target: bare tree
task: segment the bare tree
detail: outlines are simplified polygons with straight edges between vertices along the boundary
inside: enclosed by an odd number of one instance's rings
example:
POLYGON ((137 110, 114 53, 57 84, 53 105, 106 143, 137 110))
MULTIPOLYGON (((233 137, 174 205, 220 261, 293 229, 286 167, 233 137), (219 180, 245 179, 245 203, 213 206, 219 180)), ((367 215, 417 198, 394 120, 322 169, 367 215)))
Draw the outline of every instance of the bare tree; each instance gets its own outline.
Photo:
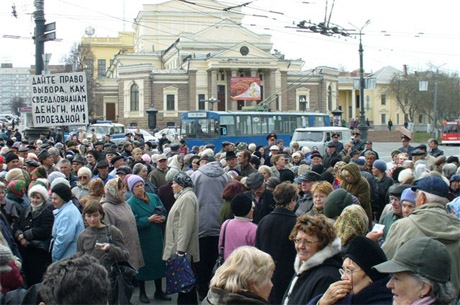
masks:
POLYGON ((436 80, 438 84, 438 103, 437 107, 438 113, 438 120, 441 121, 460 114, 460 81, 458 75, 454 74, 438 73, 431 71, 426 71, 403 75, 395 75, 391 81, 387 90, 387 94, 394 96, 402 112, 409 117, 410 121, 414 121, 415 115, 426 115, 432 123, 434 119, 434 84, 436 80), (429 85, 427 91, 419 91, 419 81, 428 81, 429 85))
POLYGON ((76 43, 72 47, 68 55, 61 60, 66 64, 72 66, 73 71, 78 72, 82 71, 86 72, 87 84, 87 88, 88 106, 90 118, 96 116, 96 101, 95 97, 96 81, 94 75, 94 55, 89 46, 84 44, 76 43))

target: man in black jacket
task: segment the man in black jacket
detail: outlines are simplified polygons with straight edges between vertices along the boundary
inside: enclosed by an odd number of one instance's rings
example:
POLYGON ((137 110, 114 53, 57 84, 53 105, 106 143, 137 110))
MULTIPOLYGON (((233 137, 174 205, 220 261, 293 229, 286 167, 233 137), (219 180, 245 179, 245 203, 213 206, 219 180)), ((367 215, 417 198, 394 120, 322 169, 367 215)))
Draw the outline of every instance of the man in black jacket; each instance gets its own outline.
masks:
POLYGON ((275 206, 275 201, 274 201, 272 192, 266 188, 263 175, 258 172, 254 172, 249 175, 246 181, 246 185, 252 190, 246 193, 252 200, 255 207, 253 217, 253 223, 258 224, 261 219, 265 216, 272 212, 275 206))

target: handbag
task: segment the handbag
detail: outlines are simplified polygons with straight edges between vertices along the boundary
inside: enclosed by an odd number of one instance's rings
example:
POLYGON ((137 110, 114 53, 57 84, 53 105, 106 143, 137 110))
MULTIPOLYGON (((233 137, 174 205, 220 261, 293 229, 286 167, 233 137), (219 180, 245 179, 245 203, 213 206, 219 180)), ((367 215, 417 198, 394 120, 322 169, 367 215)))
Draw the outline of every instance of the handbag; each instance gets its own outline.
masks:
MULTIPOLYGON (((133 278, 137 275, 138 271, 127 262, 114 262, 111 267, 109 274, 109 278, 111 287, 109 298, 109 304, 129 304, 130 300, 135 289, 133 285, 133 278)), ((112 244, 111 227, 110 225, 106 225, 106 231, 107 239, 110 244, 112 244)))
POLYGON ((188 293, 194 288, 196 280, 194 273, 191 266, 191 257, 189 254, 179 255, 174 254, 168 259, 166 263, 166 294, 173 294, 178 292, 183 293, 188 293))
POLYGON ((228 223, 232 220, 228 220, 225 224, 223 230, 223 236, 221 246, 219 250, 218 258, 217 259, 215 263, 213 268, 212 273, 214 275, 217 269, 223 264, 225 260, 224 261, 225 242, 226 230, 228 223))

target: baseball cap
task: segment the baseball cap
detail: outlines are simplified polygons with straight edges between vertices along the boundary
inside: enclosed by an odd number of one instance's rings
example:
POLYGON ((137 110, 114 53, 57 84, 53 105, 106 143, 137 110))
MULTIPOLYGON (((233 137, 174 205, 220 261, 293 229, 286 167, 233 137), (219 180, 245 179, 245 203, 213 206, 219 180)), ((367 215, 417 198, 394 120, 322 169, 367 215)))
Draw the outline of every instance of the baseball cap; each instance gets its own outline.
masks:
POLYGON ((445 283, 450 280, 451 266, 451 260, 444 244, 429 237, 415 237, 403 244, 397 251, 393 259, 375 266, 373 268, 382 273, 395 273, 409 271, 423 276, 434 281, 445 283))
POLYGON ((418 190, 424 191, 431 194, 440 196, 441 197, 447 197, 449 193, 449 188, 442 178, 433 176, 430 176, 417 180, 412 188, 414 192, 418 190))

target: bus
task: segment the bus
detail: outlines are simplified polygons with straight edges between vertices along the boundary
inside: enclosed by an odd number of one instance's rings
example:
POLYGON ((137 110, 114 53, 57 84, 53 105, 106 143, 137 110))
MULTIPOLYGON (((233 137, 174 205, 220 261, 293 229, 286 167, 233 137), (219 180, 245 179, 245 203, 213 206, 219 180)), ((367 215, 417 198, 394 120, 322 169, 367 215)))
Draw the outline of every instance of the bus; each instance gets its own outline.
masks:
POLYGON ((239 142, 254 143, 257 145, 267 145, 266 137, 270 133, 276 133, 279 139, 283 139, 286 147, 290 143, 294 130, 299 127, 313 127, 330 126, 330 119, 329 115, 321 113, 312 113, 304 112, 300 113, 288 112, 240 112, 208 111, 191 111, 181 114, 181 136, 187 143, 189 147, 197 145, 214 144, 218 150, 224 140, 237 144, 239 142))
POLYGON ((442 122, 441 144, 460 144, 460 119, 458 119, 454 121, 450 121, 442 122))

